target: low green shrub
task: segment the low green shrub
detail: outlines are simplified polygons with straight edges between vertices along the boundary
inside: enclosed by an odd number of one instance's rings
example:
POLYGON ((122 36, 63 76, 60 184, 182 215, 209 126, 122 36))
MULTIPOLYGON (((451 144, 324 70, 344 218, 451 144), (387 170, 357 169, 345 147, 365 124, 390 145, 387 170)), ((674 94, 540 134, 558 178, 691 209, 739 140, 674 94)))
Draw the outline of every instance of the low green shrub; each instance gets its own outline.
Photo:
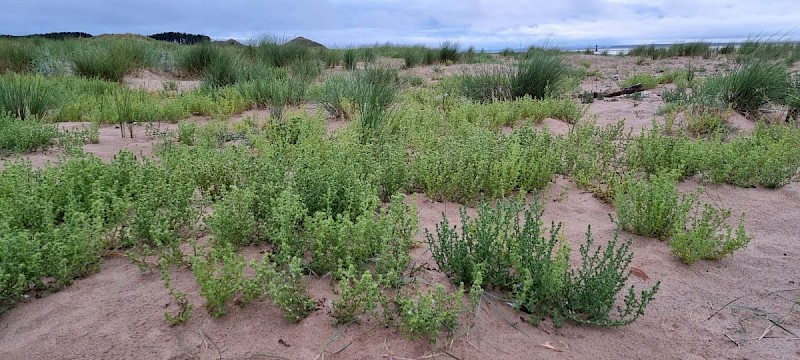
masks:
POLYGON ((416 297, 407 295, 400 295, 394 300, 398 303, 399 326, 402 333, 412 339, 424 339, 433 344, 438 338, 443 328, 450 333, 454 333, 460 316, 464 310, 462 300, 464 291, 462 286, 455 292, 448 294, 443 285, 437 284, 434 289, 419 293, 416 297))
POLYGON ((242 277, 244 273, 244 261, 231 244, 213 247, 210 252, 204 256, 192 256, 192 270, 200 287, 200 293, 206 300, 206 307, 210 315, 217 318, 225 313, 225 305, 240 289, 242 285, 242 277))
POLYGON ((726 183, 741 187, 748 187, 759 186, 767 188, 779 188, 795 180, 800 162, 800 130, 793 126, 768 126, 764 124, 759 124, 750 136, 738 137, 726 143, 717 138, 704 144, 704 155, 700 161, 701 170, 705 179, 718 183, 726 183))
POLYGON ((22 120, 17 119, 0 115, 0 155, 4 156, 13 153, 20 153, 34 151, 40 148, 48 148, 58 136, 58 132, 55 126, 50 124, 46 124, 34 119, 22 120))
POLYGON ((373 279, 371 272, 366 269, 358 279, 355 266, 350 265, 346 270, 341 270, 339 275, 340 279, 339 286, 340 298, 333 301, 331 315, 335 320, 335 324, 344 324, 357 320, 360 315, 367 313, 371 313, 375 311, 381 295, 379 292, 379 283, 373 279))
POLYGON ((626 79, 620 83, 620 87, 628 87, 632 86, 636 84, 642 84, 643 89, 648 90, 653 89, 659 85, 660 79, 652 74, 648 74, 640 73, 641 74, 636 74, 631 77, 626 79))
POLYGON ((639 235, 667 239, 673 234, 676 224, 685 224, 690 210, 695 202, 695 196, 679 195, 676 185, 678 174, 674 172, 663 172, 650 176, 649 180, 637 179, 630 177, 623 179, 614 199, 614 205, 617 210, 618 224, 624 229, 639 235))
POLYGON ((670 244, 673 253, 677 256, 686 264, 691 264, 699 260, 718 260, 733 253, 734 251, 744 247, 750 242, 751 238, 746 234, 744 226, 744 214, 740 217, 739 224, 734 235, 732 227, 726 223, 731 214, 730 209, 720 209, 706 203, 703 208, 702 214, 694 214, 689 229, 681 223, 676 229, 670 244))
POLYGON ((566 304, 567 311, 561 314, 566 318, 577 323, 604 327, 623 326, 631 324, 643 314, 646 307, 653 299, 659 288, 660 282, 656 283, 652 288, 640 292, 638 298, 633 285, 628 290, 624 297, 623 306, 618 305, 618 295, 624 288, 630 274, 629 268, 633 255, 630 251, 630 241, 617 245, 617 233, 607 244, 604 251, 600 246, 594 252, 590 252, 593 242, 591 228, 586 233, 587 240, 585 244, 580 247, 581 261, 581 267, 576 271, 571 269, 568 279, 564 304, 566 304))
POLYGON ((316 302, 307 294, 307 282, 303 271, 302 260, 296 257, 292 257, 275 263, 269 261, 266 253, 262 265, 255 270, 261 278, 269 279, 267 285, 267 293, 271 300, 282 310, 284 318, 288 321, 294 323, 299 322, 316 309, 316 302))
POLYGON ((558 225, 552 224, 549 237, 544 236, 541 205, 535 203, 529 207, 513 201, 497 202, 493 207, 484 203, 479 206, 477 217, 471 220, 466 217, 466 209, 462 208, 461 232, 450 226, 446 219, 436 226, 436 236, 426 233, 434 259, 441 270, 455 282, 473 285, 479 279, 482 286, 511 290, 516 308, 531 314, 529 321, 536 323, 549 316, 558 327, 567 319, 580 323, 602 326, 623 326, 631 323, 641 316, 658 289, 659 284, 636 295, 632 286, 624 299, 624 306, 617 306, 617 296, 626 284, 629 274, 628 267, 632 258, 628 242, 618 245, 616 236, 604 247, 589 253, 593 243, 591 231, 587 231, 587 241, 581 248, 581 267, 570 271, 570 248, 558 225))
POLYGON ((237 247, 249 244, 255 239, 257 230, 257 224, 255 214, 256 199, 257 195, 252 189, 246 188, 233 187, 225 192, 221 201, 216 202, 213 206, 213 214, 205 220, 210 229, 215 246, 229 244, 237 247))

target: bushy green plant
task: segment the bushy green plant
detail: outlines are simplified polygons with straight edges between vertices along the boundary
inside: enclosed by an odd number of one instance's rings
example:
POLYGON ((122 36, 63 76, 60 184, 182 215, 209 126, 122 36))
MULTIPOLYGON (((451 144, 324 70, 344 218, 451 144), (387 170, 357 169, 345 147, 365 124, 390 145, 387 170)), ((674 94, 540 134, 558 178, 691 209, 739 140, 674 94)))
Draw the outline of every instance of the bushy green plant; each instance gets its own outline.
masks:
POLYGON ((630 242, 617 246, 616 234, 603 251, 599 248, 590 254, 593 241, 591 230, 587 231, 587 243, 581 247, 581 267, 570 271, 570 248, 558 225, 552 224, 549 237, 544 236, 541 206, 535 204, 528 208, 510 200, 491 207, 486 204, 479 205, 477 219, 467 220, 463 208, 461 237, 445 218, 436 228, 438 238, 426 233, 433 256, 441 270, 455 281, 463 280, 462 284, 480 282, 481 286, 511 290, 515 307, 530 314, 529 321, 536 323, 549 316, 558 327, 566 320, 601 326, 620 326, 629 324, 639 317, 658 289, 658 284, 636 296, 632 286, 624 300, 624 306, 615 308, 617 297, 628 279, 628 267, 633 256, 629 249, 630 242), (520 212, 524 218, 520 222, 520 212))
POLYGON ((257 224, 255 216, 256 194, 252 189, 245 188, 234 187, 225 192, 222 200, 215 203, 213 207, 213 214, 205 220, 209 227, 210 227, 215 246, 230 244, 234 246, 240 246, 249 244, 254 240, 257 230, 257 224))
POLYGON ((797 170, 800 165, 800 130, 792 126, 775 126, 769 127, 763 124, 759 124, 750 136, 738 137, 726 143, 719 139, 715 139, 704 144, 703 157, 698 160, 705 179, 718 183, 722 182, 742 187, 759 186, 769 188, 779 188, 794 180, 797 175, 797 170))
POLYGON ((192 257, 192 269, 200 287, 200 292, 206 301, 205 305, 212 317, 219 317, 225 313, 225 304, 239 291, 242 284, 244 261, 241 256, 236 253, 232 244, 223 244, 213 247, 205 257, 198 256, 192 257))
POLYGON ((679 195, 676 185, 677 176, 676 172, 662 172, 651 176, 649 180, 637 179, 629 176, 624 179, 618 190, 614 199, 614 205, 617 210, 618 223, 622 228, 640 235, 665 239, 669 238, 672 234, 676 224, 682 224, 686 222, 688 213, 694 203, 695 196, 679 195))
POLYGON ((58 136, 58 132, 54 125, 46 124, 34 119, 21 120, 0 115, 0 155, 6 155, 12 153, 19 153, 33 151, 42 147, 46 148, 52 144, 54 139, 58 136))
POLYGON ((686 113, 686 126, 688 131, 693 135, 700 136, 722 132, 726 129, 727 123, 726 117, 731 115, 724 112, 709 110, 711 109, 702 109, 697 111, 690 111, 686 113))
POLYGON ((418 154, 412 167, 415 184, 425 191, 427 195, 437 199, 448 199, 458 201, 478 199, 482 196, 493 198, 505 195, 515 190, 529 191, 543 188, 551 181, 558 168, 560 154, 552 149, 556 141, 550 133, 536 130, 531 127, 524 127, 509 135, 504 135, 482 129, 475 129, 461 133, 456 133, 440 140, 418 154))
POLYGON ((197 128, 197 123, 185 121, 178 123, 178 141, 183 144, 191 146, 195 143, 195 139, 197 128))
POLYGON ((380 280, 388 287, 398 288, 405 283, 404 274, 412 260, 408 250, 414 245, 414 241, 418 228, 418 221, 416 208, 403 203, 404 196, 397 194, 391 197, 391 201, 387 208, 380 213, 380 221, 378 225, 378 248, 376 252, 375 267, 376 274, 380 276, 380 280))
MULTIPOLYGON (((484 286, 495 286, 509 288, 512 283, 513 244, 521 234, 528 234, 524 229, 520 229, 516 220, 523 209, 523 205, 515 201, 498 201, 492 206, 484 201, 479 205, 477 218, 471 220, 467 215, 465 206, 460 209, 461 223, 461 235, 454 225, 452 228, 446 218, 436 225, 435 232, 436 236, 426 231, 426 236, 433 257, 442 272, 448 275, 453 283, 462 283, 466 286, 472 286, 473 276, 478 272, 482 273, 484 286)), ((525 209, 526 219, 541 216, 541 209, 525 209)), ((526 220, 526 227, 539 227, 535 220, 528 224, 526 220)))
POLYGON ((593 120, 577 122, 563 142, 556 142, 557 149, 561 149, 561 154, 560 168, 556 171, 561 174, 571 176, 575 181, 577 185, 590 191, 602 201, 611 202, 615 192, 621 176, 620 172, 624 169, 626 150, 626 142, 620 140, 625 139, 623 121, 599 128, 593 120))
POLYGON ((255 269, 257 273, 263 273, 262 277, 269 280, 267 284, 267 293, 272 301, 282 310, 284 318, 288 321, 295 323, 300 321, 305 318, 308 314, 316 309, 316 304, 314 300, 309 297, 306 290, 307 286, 301 259, 296 257, 280 260, 277 264, 269 261, 266 254, 260 268, 255 269))
POLYGON ((626 79, 620 83, 620 87, 629 87, 638 84, 642 84, 642 88, 646 90, 650 89, 654 89, 660 83, 659 79, 655 76, 651 74, 640 73, 626 79))
POLYGON ((606 327, 623 326, 631 324, 643 314, 646 307, 653 299, 659 288, 661 282, 657 282, 651 289, 641 291, 638 297, 634 290, 634 285, 630 287, 624 298, 623 306, 618 306, 618 295, 623 289, 630 275, 629 266, 633 256, 629 249, 630 241, 617 245, 617 234, 609 241, 604 250, 599 246, 594 252, 589 252, 594 242, 589 228, 586 236, 588 241, 580 247, 581 261, 581 266, 577 271, 571 269, 565 289, 564 303, 567 310, 561 315, 577 323, 606 327))
POLYGON ((693 175, 700 171, 701 161, 704 155, 703 144, 693 141, 685 135, 671 136, 664 134, 664 127, 658 124, 654 124, 649 130, 643 130, 641 134, 633 139, 628 151, 627 162, 632 169, 640 169, 650 174, 655 174, 662 171, 676 171, 680 178, 693 175))
POLYGON ((374 312, 378 304, 380 295, 379 290, 379 283, 373 279, 371 272, 366 269, 358 279, 355 266, 351 265, 345 270, 341 270, 339 275, 340 279, 339 286, 340 298, 333 301, 331 317, 333 316, 336 324, 342 324, 357 320, 360 315, 368 313, 374 312))
POLYGON ((464 291, 462 286, 453 294, 448 294, 443 285, 437 284, 434 289, 419 293, 416 297, 404 295, 398 296, 396 300, 399 306, 400 331, 406 336, 412 339, 424 339, 433 344, 438 338, 443 328, 450 333, 455 332, 459 317, 463 311, 462 299, 464 291))
POLYGON ((691 227, 687 228, 684 224, 677 224, 674 236, 670 242, 671 251, 686 264, 691 264, 698 260, 718 260, 733 253, 734 251, 744 247, 750 242, 751 238, 746 234, 744 226, 744 214, 740 217, 739 224, 734 235, 732 227, 726 223, 731 214, 730 209, 720 209, 706 203, 703 207, 702 214, 698 214, 699 208, 691 219, 691 227))
POLYGON ((171 285, 171 278, 169 274, 168 262, 167 259, 162 258, 160 263, 161 267, 162 281, 170 296, 176 301, 179 311, 174 315, 167 311, 164 312, 164 317, 166 322, 171 325, 175 325, 186 322, 191 315, 192 305, 187 298, 187 293, 178 291, 171 285))

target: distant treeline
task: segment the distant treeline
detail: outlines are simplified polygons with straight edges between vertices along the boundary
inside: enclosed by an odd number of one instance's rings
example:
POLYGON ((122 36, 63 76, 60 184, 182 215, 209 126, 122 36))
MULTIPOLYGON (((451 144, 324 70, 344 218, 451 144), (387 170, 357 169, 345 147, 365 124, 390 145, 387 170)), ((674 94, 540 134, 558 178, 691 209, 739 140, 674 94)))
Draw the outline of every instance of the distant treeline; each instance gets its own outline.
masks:
POLYGON ((11 35, 0 35, 0 37, 5 38, 35 38, 39 37, 57 40, 63 40, 77 38, 90 38, 94 36, 84 32, 50 32, 52 33, 37 34, 23 35, 19 36, 11 35))
MULTIPOLYGON (((208 42, 212 39, 208 36, 200 34, 192 34, 177 32, 166 32, 150 35, 147 37, 157 40, 181 44, 194 44, 208 42)), ((0 35, 0 38, 45 38, 57 40, 65 40, 77 38, 92 38, 93 35, 83 32, 53 32, 51 33, 23 35, 18 36, 12 35, 0 35)))
POLYGON ((163 33, 149 35, 149 37, 157 40, 176 43, 183 44, 194 44, 208 42, 211 40, 209 36, 198 34, 192 34, 176 32, 165 32, 163 33))

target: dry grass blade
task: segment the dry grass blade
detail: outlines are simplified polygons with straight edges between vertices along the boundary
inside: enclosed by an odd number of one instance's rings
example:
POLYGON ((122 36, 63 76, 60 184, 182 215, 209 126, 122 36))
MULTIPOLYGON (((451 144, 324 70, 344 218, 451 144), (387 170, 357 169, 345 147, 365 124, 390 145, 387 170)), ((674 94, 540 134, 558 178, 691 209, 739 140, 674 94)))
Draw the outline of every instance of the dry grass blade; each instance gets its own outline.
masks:
POLYGON ((565 349, 561 349, 554 346, 552 344, 550 341, 546 341, 545 343, 539 344, 539 346, 552 350, 556 352, 563 352, 567 351, 565 349))

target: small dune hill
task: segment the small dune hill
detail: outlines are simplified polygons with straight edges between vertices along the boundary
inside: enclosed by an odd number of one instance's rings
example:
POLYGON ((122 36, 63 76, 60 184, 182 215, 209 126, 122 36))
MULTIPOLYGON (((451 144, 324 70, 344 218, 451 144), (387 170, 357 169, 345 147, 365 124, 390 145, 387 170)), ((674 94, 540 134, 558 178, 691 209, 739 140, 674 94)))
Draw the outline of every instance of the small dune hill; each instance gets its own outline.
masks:
POLYGON ((214 44, 228 46, 245 46, 245 45, 238 41, 234 39, 229 39, 227 40, 216 40, 211 42, 214 44))
POLYGON ((314 48, 326 48, 325 46, 319 43, 301 36, 302 37, 297 37, 286 43, 286 45, 296 45, 309 47, 314 48))

